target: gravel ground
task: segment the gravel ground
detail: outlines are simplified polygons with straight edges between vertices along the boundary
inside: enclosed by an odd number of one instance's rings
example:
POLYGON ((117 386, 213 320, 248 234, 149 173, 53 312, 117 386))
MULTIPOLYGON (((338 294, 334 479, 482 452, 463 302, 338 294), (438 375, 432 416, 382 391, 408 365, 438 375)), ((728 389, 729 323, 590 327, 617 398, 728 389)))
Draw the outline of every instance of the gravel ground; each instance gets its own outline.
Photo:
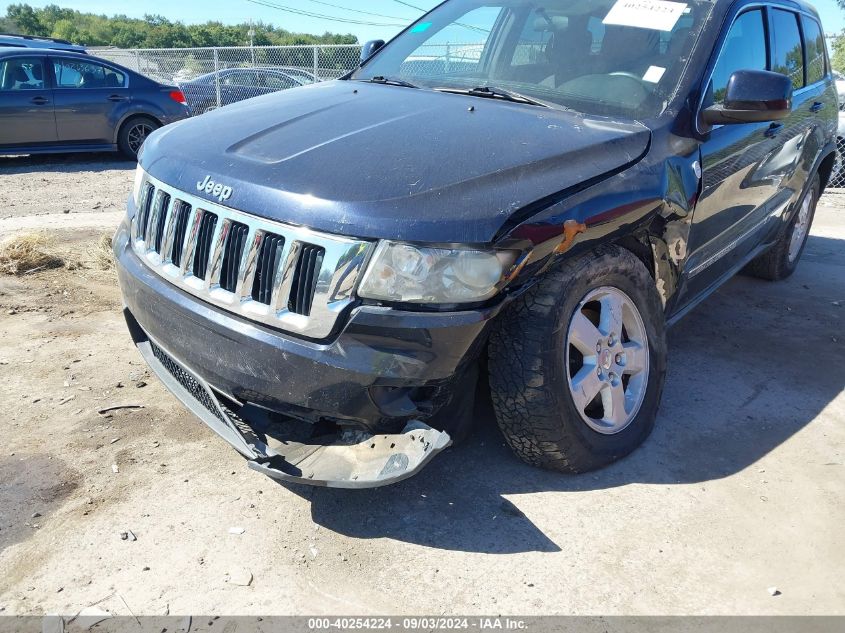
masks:
POLYGON ((0 234, 45 225, 70 268, 0 279, 0 408, 8 413, 0 421, 0 613, 74 613, 93 603, 115 614, 209 613, 230 614, 512 613, 557 614, 845 614, 845 536, 845 393, 845 217, 845 196, 827 194, 821 203, 804 261, 793 279, 775 284, 736 277, 670 332, 670 370, 655 434, 634 455, 600 472, 575 477, 540 471, 521 464, 506 449, 488 410, 479 412, 476 433, 465 445, 445 452, 419 475, 399 485, 367 492, 284 487, 248 470, 238 455, 187 413, 145 369, 126 332, 113 272, 97 267, 96 239, 113 227, 132 181, 132 165, 109 158, 0 159, 0 234), (145 408, 99 415, 98 408, 133 403, 145 408), (26 215, 64 212, 80 215, 22 219, 26 215))

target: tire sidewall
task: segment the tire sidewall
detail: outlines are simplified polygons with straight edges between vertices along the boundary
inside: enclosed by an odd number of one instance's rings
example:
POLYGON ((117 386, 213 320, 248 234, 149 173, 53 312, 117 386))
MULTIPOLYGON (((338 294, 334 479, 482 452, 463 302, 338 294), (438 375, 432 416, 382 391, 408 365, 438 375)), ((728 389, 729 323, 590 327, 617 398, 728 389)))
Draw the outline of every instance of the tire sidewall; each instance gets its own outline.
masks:
POLYGON ((608 463, 630 452, 649 435, 653 427, 661 397, 666 368, 667 354, 663 308, 653 287, 654 283, 640 262, 632 257, 621 259, 607 255, 590 262, 581 275, 575 275, 565 287, 559 290, 551 342, 543 360, 544 369, 549 379, 549 387, 558 407, 561 424, 567 426, 589 452, 608 463), (608 435, 593 430, 583 419, 572 398, 566 361, 566 349, 569 326, 573 315, 583 299, 591 291, 604 285, 620 289, 633 301, 640 313, 648 337, 650 366, 646 391, 638 413, 626 428, 616 434, 608 435))

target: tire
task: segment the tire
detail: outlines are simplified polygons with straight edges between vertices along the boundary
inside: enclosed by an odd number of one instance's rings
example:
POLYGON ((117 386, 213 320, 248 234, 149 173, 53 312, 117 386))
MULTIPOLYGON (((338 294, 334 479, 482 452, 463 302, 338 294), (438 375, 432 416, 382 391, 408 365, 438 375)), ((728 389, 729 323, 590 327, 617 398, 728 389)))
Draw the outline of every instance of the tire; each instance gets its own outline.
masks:
POLYGON ((121 127, 118 136, 118 148, 128 159, 137 160, 137 155, 147 136, 160 127, 160 124, 152 118, 143 116, 136 116, 127 120, 121 127))
POLYGON ((604 246, 578 258, 566 261, 551 271, 534 287, 508 307, 492 331, 489 346, 489 375, 493 408, 504 437, 517 456, 529 464, 563 472, 580 473, 604 466, 630 453, 648 437, 654 425, 665 377, 667 357, 664 311, 653 280, 643 263, 627 250, 614 246, 604 246), (604 308, 604 302, 624 295, 641 317, 629 330, 637 332, 642 345, 627 359, 629 367, 620 369, 619 358, 611 349, 623 344, 628 358, 628 345, 634 342, 626 323, 636 321, 629 309, 614 346, 605 337, 601 354, 594 351, 596 365, 590 365, 587 355, 583 354, 580 369, 577 358, 580 354, 572 340, 587 338, 570 334, 570 325, 585 323, 580 317, 589 317, 596 334, 603 336, 611 334, 600 320, 602 314, 613 314, 604 308), (618 369, 620 376, 647 362, 646 369, 620 380, 626 400, 620 411, 630 420, 614 428, 592 418, 601 402, 603 417, 614 416, 604 406, 605 393, 618 394, 608 381, 587 408, 578 408, 570 383, 595 370, 609 380, 618 369), (633 393, 634 380, 638 381, 638 405, 628 408, 628 392, 633 393), (607 371, 605 349, 614 357, 607 371), (602 293, 608 293, 596 302, 582 303, 591 297, 602 297, 602 293))
POLYGON ((818 175, 814 175, 810 186, 798 205, 791 219, 775 244, 764 253, 749 263, 743 270, 744 274, 767 280, 774 281, 786 279, 794 273, 802 256, 813 220, 820 192, 820 179, 818 175))

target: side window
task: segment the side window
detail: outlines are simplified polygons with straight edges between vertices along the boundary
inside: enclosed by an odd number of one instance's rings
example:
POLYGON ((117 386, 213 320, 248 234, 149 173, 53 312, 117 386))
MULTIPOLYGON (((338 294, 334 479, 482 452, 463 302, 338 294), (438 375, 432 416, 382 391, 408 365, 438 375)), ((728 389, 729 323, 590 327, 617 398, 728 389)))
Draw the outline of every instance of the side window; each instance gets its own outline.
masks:
POLYGON ((794 90, 804 87, 804 73, 803 52, 797 18, 795 13, 779 9, 772 9, 772 70, 785 75, 791 79, 794 90))
POLYGON ((41 90, 45 89, 44 76, 44 66, 42 60, 35 58, 13 58, 0 62, 0 91, 41 90))
POLYGON ((265 88, 275 90, 285 90, 300 85, 300 84, 290 77, 278 74, 267 74, 263 76, 265 88))
POLYGON ((75 88, 84 89, 107 88, 117 88, 126 87, 126 78, 125 74, 99 64, 82 61, 66 59, 54 60, 54 69, 57 88, 75 88))
POLYGON ((738 70, 767 70, 767 51, 763 11, 759 9, 755 9, 742 14, 734 22, 728 34, 713 72, 711 85, 712 89, 712 103, 721 103, 724 99, 728 82, 732 74, 738 70))
POLYGON ((228 86, 234 86, 257 87, 256 77, 253 73, 245 72, 234 72, 226 75, 223 79, 222 84, 228 86))
POLYGON ((819 24, 817 21, 805 15, 801 15, 806 53, 807 75, 807 83, 812 84, 822 80, 827 75, 825 40, 819 24))

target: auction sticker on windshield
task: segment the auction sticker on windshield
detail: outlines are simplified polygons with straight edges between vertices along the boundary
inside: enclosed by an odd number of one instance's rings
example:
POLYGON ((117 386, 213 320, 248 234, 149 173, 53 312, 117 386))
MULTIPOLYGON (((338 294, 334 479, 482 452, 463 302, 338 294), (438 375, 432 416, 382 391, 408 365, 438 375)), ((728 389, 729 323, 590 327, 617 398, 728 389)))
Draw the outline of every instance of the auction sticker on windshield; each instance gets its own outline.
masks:
POLYGON ((687 3, 674 2, 663 0, 618 0, 613 6, 603 21, 604 24, 644 28, 663 31, 671 31, 674 27, 687 7, 687 3))

